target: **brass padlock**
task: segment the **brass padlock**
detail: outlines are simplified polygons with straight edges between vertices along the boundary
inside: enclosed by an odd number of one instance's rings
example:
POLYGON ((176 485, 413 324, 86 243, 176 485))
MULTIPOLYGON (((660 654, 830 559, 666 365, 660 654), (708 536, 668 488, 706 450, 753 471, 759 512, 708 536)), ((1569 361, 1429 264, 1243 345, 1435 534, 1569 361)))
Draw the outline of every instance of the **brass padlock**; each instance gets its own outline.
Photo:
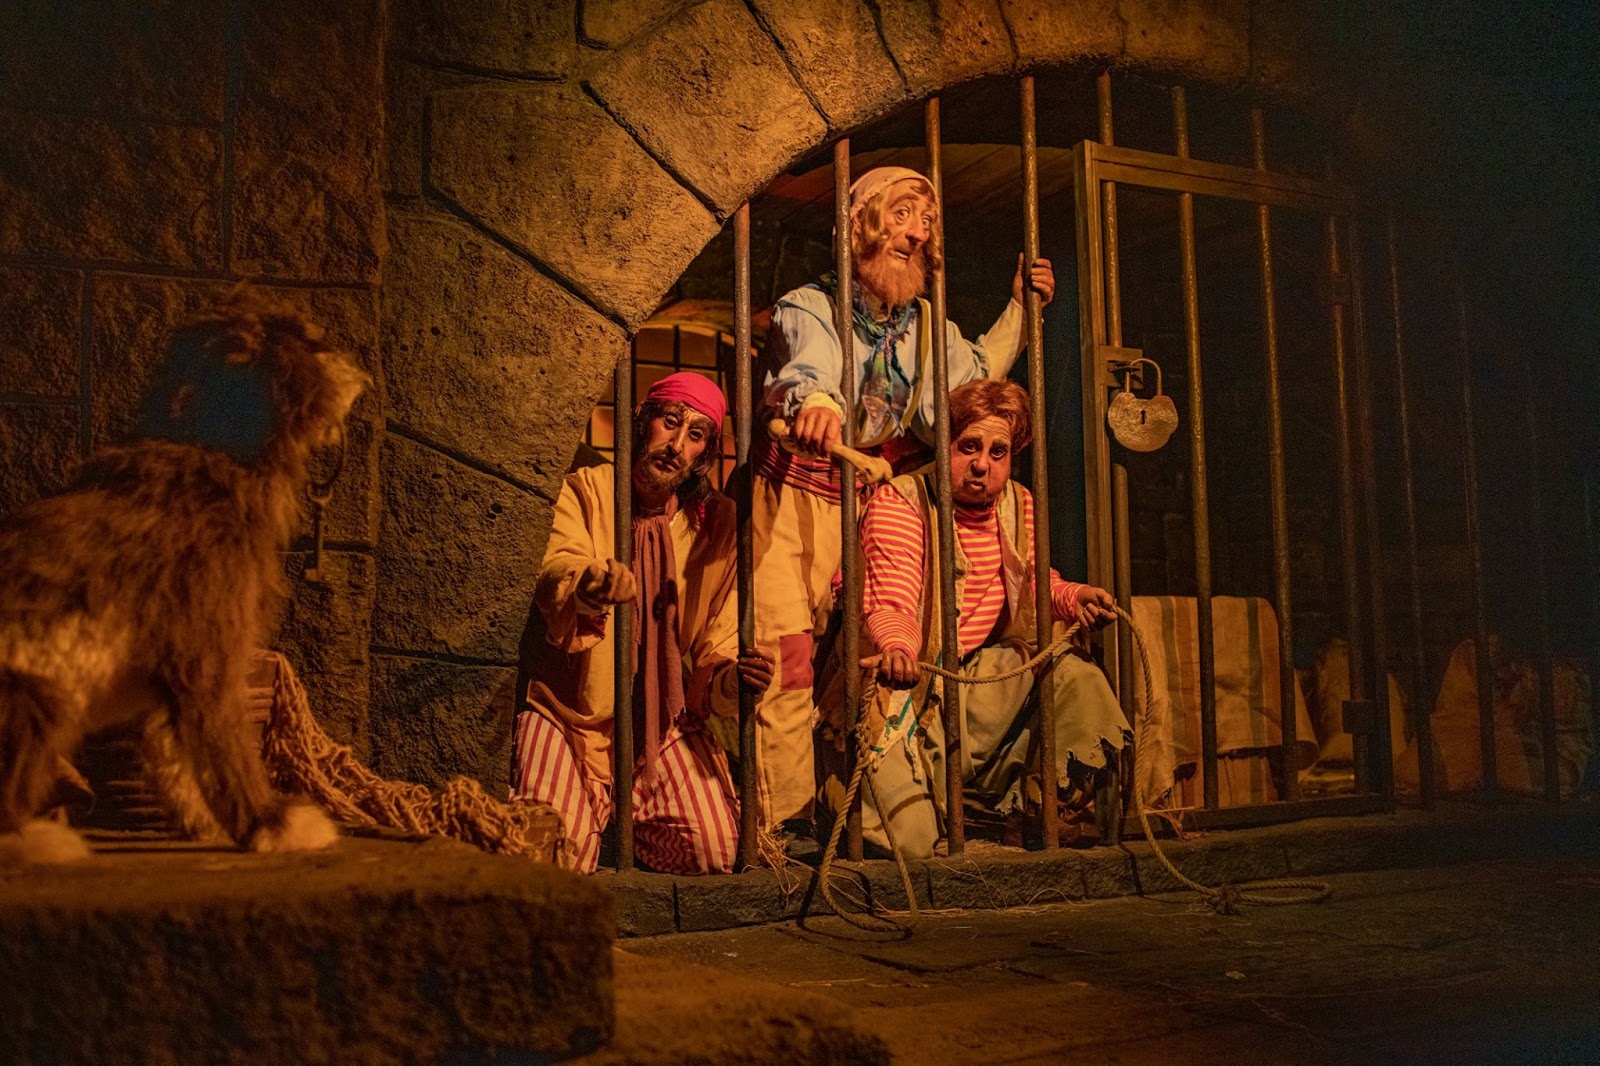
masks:
POLYGON ((1161 392, 1161 368, 1151 359, 1139 358, 1119 368, 1130 371, 1139 364, 1147 364, 1156 371, 1155 394, 1148 398, 1137 397, 1127 385, 1127 380, 1111 400, 1107 415, 1108 424, 1117 440, 1130 451, 1149 452, 1164 446, 1178 425, 1178 412, 1171 398, 1161 392))

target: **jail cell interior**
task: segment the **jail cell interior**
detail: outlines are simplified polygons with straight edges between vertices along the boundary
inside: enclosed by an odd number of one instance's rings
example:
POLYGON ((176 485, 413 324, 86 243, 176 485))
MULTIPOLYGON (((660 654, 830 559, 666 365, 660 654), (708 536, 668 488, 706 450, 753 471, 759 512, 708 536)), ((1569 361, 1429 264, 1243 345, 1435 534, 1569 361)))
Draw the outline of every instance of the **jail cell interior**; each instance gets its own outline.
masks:
MULTIPOLYGON (((1017 254, 1030 245, 1054 263, 1059 287, 1014 375, 1035 397, 1037 464, 1021 456, 1013 472, 1045 505, 1043 558, 1063 573, 1111 588, 1155 648, 1155 699, 1146 701, 1128 637, 1108 635, 1095 652, 1139 727, 1165 729, 1179 756, 1161 793, 1141 796, 1197 825, 1226 825, 1379 809, 1399 798, 1430 804, 1439 793, 1507 787, 1558 797, 1578 790, 1589 765, 1592 707, 1583 665, 1552 655, 1547 609, 1509 646, 1489 619, 1474 441, 1482 397, 1473 397, 1473 336, 1462 281, 1447 268, 1450 222, 1398 213, 1338 179, 1339 133, 1307 115, 1224 94, 1093 74, 985 80, 897 112, 803 159, 747 204, 681 277, 662 309, 731 305, 732 326, 718 360, 736 431, 723 463, 743 462, 760 393, 759 328, 781 294, 847 263, 832 240, 850 179, 877 165, 907 166, 931 175, 942 194, 946 266, 927 295, 972 338, 1004 307, 1017 254), (1180 420, 1167 445, 1144 453, 1113 443, 1103 416, 1118 392, 1151 397, 1158 377, 1180 420), (1093 171, 1095 147, 1129 150, 1120 170, 1093 171), (1141 185, 1127 163, 1143 153, 1159 182, 1141 185), (1428 724, 1443 715, 1449 750, 1441 753, 1428 724), (1561 753, 1558 760, 1527 757, 1530 744, 1561 753), (1508 745, 1519 770, 1503 781, 1508 745)), ((753 828, 750 758, 743 759, 747 829, 753 828)), ((747 708, 737 746, 749 753, 754 738, 747 708)), ((634 363, 644 371, 654 339, 634 345, 634 363)), ((1125 801, 1141 779, 1136 769, 1119 784, 1125 801)), ((950 851, 962 848, 960 824, 950 826, 950 851)))

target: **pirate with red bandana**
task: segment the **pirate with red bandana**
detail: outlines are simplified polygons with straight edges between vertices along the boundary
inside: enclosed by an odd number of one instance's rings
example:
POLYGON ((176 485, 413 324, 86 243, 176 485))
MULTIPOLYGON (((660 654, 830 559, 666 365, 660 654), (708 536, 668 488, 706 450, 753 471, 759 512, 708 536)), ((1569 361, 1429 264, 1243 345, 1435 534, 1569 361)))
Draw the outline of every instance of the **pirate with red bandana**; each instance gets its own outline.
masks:
POLYGON ((571 848, 566 864, 585 873, 597 867, 601 834, 612 818, 613 713, 619 705, 633 715, 635 745, 633 803, 635 848, 640 861, 658 871, 679 874, 732 872, 738 853, 739 808, 725 753, 705 726, 710 715, 737 715, 740 684, 760 694, 771 684, 772 662, 760 653, 739 657, 737 634, 735 506, 706 479, 715 461, 727 404, 718 386, 697 374, 682 371, 656 382, 635 410, 632 479, 634 561, 631 567, 613 558, 615 466, 593 466, 567 475, 533 598, 548 627, 548 645, 515 726, 512 794, 551 804, 562 816, 571 848), (631 698, 616 699, 613 606, 633 603, 637 645, 631 698))
MULTIPOLYGON (((937 224, 940 207, 926 178, 909 168, 887 167, 867 171, 851 187, 849 236, 855 267, 850 355, 844 355, 835 326, 836 280, 831 275, 784 295, 774 309, 765 357, 769 362, 762 403, 766 416, 787 419, 791 425, 789 447, 765 438, 756 442, 753 483, 757 644, 779 667, 757 713, 757 767, 763 826, 781 838, 791 858, 819 858, 810 820, 816 787, 812 736, 817 714, 812 692, 814 639, 831 609, 833 580, 840 561, 839 471, 827 451, 840 440, 843 418, 854 419, 857 447, 902 469, 925 457, 933 438, 932 315, 924 294, 932 272, 942 263, 937 224), (855 408, 843 410, 844 374, 855 375, 855 408)), ((1009 304, 988 332, 970 343, 953 323, 945 323, 949 387, 970 381, 1004 379, 1025 345, 1021 255, 1009 304)), ((1047 304, 1055 289, 1050 263, 1040 258, 1028 268, 1028 282, 1047 304)))

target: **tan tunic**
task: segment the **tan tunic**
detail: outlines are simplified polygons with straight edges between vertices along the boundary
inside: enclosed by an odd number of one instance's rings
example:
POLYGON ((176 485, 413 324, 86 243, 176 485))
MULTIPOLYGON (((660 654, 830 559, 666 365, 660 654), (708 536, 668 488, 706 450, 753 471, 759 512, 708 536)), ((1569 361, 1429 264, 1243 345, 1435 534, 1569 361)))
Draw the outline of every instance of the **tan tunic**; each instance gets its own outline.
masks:
MULTIPOLYGON (((582 611, 575 593, 587 565, 614 557, 614 465, 588 467, 568 475, 556 506, 551 533, 533 597, 547 624, 549 645, 538 658, 528 689, 528 705, 563 729, 591 781, 611 782, 615 664, 612 610, 595 615, 582 611)), ((734 502, 718 492, 705 501, 703 522, 681 509, 671 521, 679 596, 679 645, 684 654, 687 713, 693 716, 737 714, 737 670, 720 668, 738 659, 734 502)))

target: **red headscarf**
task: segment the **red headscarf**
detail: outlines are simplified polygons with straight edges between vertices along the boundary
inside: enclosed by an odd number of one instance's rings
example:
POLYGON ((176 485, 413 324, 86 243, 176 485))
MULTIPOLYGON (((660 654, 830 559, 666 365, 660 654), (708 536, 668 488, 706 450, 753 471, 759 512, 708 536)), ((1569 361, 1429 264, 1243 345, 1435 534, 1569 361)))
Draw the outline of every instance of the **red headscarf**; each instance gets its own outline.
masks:
POLYGON ((688 371, 681 371, 666 376, 651 386, 644 397, 645 401, 679 402, 708 417, 720 431, 726 414, 726 400, 721 389, 713 382, 701 374, 688 371))

